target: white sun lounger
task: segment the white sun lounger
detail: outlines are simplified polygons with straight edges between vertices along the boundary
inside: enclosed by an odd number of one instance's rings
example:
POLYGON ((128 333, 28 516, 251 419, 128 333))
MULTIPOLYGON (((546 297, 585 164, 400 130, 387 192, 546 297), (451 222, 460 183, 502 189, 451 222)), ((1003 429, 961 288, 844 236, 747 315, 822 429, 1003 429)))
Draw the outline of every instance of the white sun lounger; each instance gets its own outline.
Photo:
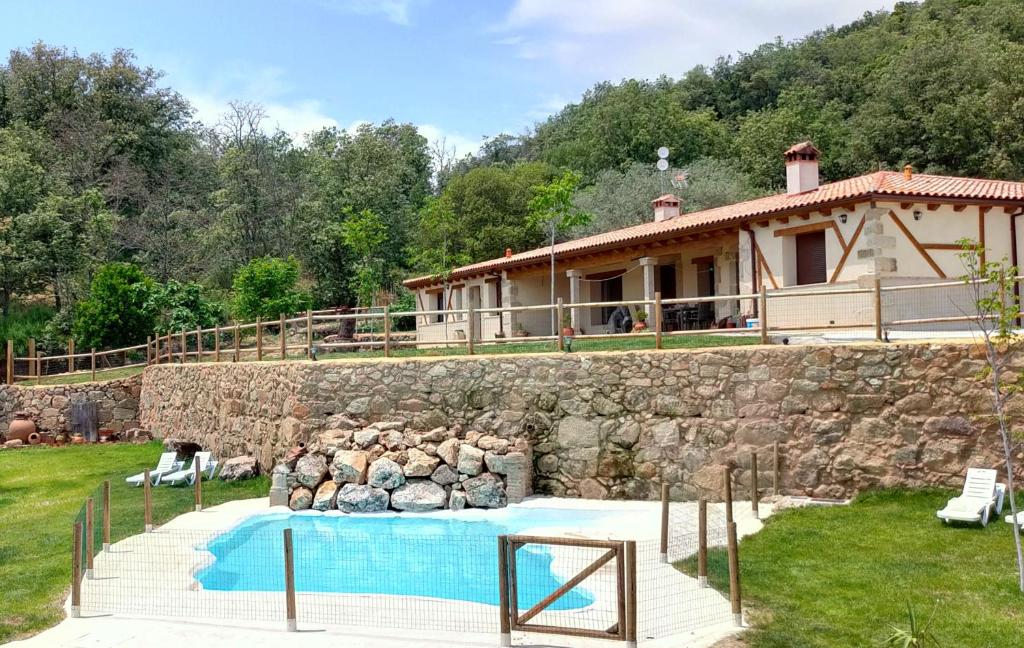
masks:
POLYGON ((201 473, 207 473, 206 478, 210 480, 213 476, 217 466, 217 461, 211 458, 211 452, 197 452, 190 466, 179 470, 164 476, 160 482, 171 485, 187 484, 192 485, 195 481, 195 463, 198 460, 201 473))
MULTIPOLYGON (((1017 518, 1018 526, 1024 527, 1024 511, 1019 511, 1017 514, 1017 518)), ((1008 514, 1005 518, 1005 522, 1009 524, 1013 524, 1013 516, 1008 514)))
MULTIPOLYGON (((155 469, 150 471, 150 480, 152 485, 158 485, 163 476, 174 472, 180 469, 181 463, 177 461, 177 457, 176 452, 164 452, 161 456, 155 469)), ((125 478, 127 483, 137 487, 143 484, 145 477, 145 472, 125 478)))
POLYGON ((969 468, 962 494, 957 497, 950 499, 944 509, 938 511, 936 515, 946 523, 955 521, 987 525, 993 509, 998 516, 1002 509, 1005 486, 996 483, 997 471, 990 469, 969 468))

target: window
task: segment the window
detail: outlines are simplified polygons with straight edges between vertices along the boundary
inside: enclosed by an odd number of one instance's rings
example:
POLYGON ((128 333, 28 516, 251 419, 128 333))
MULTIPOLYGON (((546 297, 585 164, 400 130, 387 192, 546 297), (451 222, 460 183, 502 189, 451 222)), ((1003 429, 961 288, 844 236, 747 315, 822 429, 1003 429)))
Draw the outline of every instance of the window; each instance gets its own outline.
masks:
MULTIPOLYGON (((434 293, 434 306, 433 310, 440 311, 444 311, 444 291, 442 290, 434 293)), ((441 323, 444 321, 444 317, 443 313, 438 313, 433 316, 433 321, 437 323, 441 323)))
POLYGON ((826 266, 826 259, 825 230, 795 235, 796 269, 796 277, 798 285, 826 283, 827 279, 826 266))

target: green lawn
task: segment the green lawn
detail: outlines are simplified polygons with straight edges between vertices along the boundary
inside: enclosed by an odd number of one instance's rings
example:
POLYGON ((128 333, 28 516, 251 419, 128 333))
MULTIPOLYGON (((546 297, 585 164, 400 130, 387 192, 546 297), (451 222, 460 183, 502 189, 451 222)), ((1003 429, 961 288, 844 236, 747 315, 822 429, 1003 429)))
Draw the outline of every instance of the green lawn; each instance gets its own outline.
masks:
MULTIPOLYGON (((0 606, 0 643, 41 630, 58 622, 64 615, 61 606, 70 584, 72 525, 85 498, 94 493, 99 497, 99 487, 104 479, 111 479, 112 537, 113 541, 143 531, 143 489, 127 487, 124 477, 154 466, 162 449, 158 442, 144 445, 98 445, 55 448, 40 447, 0 452, 0 590, 3 602, 0 606)), ((269 487, 267 480, 262 478, 230 484, 215 480, 203 484, 204 504, 211 505, 231 500, 265 496, 269 487)), ((193 508, 193 491, 190 487, 172 488, 161 486, 153 489, 154 523, 159 524, 193 508)), ((100 518, 97 500, 97 523, 100 518)))
MULTIPOLYGON (((944 526, 934 515, 951 494, 943 491, 887 491, 863 495, 849 507, 792 509, 769 519, 763 531, 740 542, 742 585, 745 606, 752 607, 754 628, 743 636, 751 648, 789 648, 879 646, 894 624, 905 628, 907 600, 923 620, 935 611, 934 634, 943 647, 1009 648, 1024 645, 1024 596, 1016 587, 1012 529, 1001 520, 986 527, 944 526)), ((709 553, 709 576, 715 588, 728 589, 727 565, 723 551, 709 553)), ((678 566, 692 574, 694 561, 686 561, 678 566)))

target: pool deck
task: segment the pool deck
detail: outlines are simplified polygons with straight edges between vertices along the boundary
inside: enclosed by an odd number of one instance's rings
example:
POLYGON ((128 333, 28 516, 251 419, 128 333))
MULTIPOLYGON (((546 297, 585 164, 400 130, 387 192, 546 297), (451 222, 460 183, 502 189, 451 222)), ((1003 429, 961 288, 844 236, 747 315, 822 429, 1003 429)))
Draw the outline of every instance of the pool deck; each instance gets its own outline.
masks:
MULTIPOLYGON (((55 627, 29 639, 9 644, 18 648, 148 646, 214 645, 229 648, 256 648, 297 641, 312 648, 343 645, 376 648, 450 647, 469 648, 498 647, 496 608, 482 604, 407 596, 298 593, 299 634, 286 633, 281 592, 217 592, 202 590, 193 575, 212 558, 200 545, 254 514, 270 512, 267 499, 237 501, 180 516, 153 532, 124 539, 96 557, 95 578, 84 580, 82 618, 68 618, 55 627), (362 620, 357 627, 344 622, 353 617, 362 620), (440 627, 461 628, 459 632, 443 631, 440 627)), ((657 560, 660 503, 546 498, 532 498, 513 507, 585 509, 618 513, 604 528, 575 529, 562 527, 529 529, 528 534, 638 541, 638 632, 641 646, 706 648, 739 630, 732 624, 728 598, 657 560)), ((538 622, 581 625, 614 610, 614 602, 599 593, 614 591, 614 572, 609 564, 590 578, 597 601, 583 610, 541 613, 538 622)), ((674 561, 694 552, 697 504, 672 503, 670 557, 674 561)), ((615 642, 563 636, 513 633, 513 646, 609 646, 615 642)), ((734 502, 735 519, 740 537, 759 531, 762 523, 752 515, 750 502, 734 502)), ((563 555, 556 547, 551 569, 564 579, 576 572, 583 557, 563 555)), ((722 504, 709 504, 710 544, 721 544, 722 504)), ((771 514, 771 505, 761 504, 761 519, 771 514)), ((422 515, 450 516, 460 514, 446 511, 422 515)))

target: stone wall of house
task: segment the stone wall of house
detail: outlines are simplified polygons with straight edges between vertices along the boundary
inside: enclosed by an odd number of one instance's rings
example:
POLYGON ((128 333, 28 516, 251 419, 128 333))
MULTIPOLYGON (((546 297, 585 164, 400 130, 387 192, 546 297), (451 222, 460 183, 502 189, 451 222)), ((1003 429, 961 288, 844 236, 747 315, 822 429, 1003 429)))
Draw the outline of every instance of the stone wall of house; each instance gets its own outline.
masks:
MULTIPOLYGON (((771 483, 771 448, 778 442, 781 456, 780 484, 784 493, 839 497, 873 486, 958 484, 967 465, 998 466, 999 442, 992 422, 985 418, 990 400, 976 373, 984 365, 977 348, 958 344, 895 344, 889 345, 741 347, 709 350, 370 361, 161 365, 146 369, 140 402, 140 421, 155 435, 193 440, 225 457, 252 453, 267 471, 295 445, 314 441, 332 416, 345 415, 361 426, 380 421, 401 421, 410 431, 428 431, 440 427, 508 439, 528 439, 532 451, 534 491, 590 497, 655 497, 661 480, 670 482, 677 497, 719 494, 724 465, 733 465, 740 484, 748 483, 749 451, 759 451, 762 480, 771 483)), ((1014 368, 1024 369, 1023 355, 1012 359, 1014 368)))
POLYGON ((0 385, 0 435, 6 432, 15 411, 26 411, 41 432, 57 435, 63 432, 71 432, 67 421, 71 403, 90 401, 98 402, 99 428, 121 432, 138 426, 138 405, 142 382, 141 375, 128 378, 103 382, 69 385, 41 386, 12 386, 0 385))

